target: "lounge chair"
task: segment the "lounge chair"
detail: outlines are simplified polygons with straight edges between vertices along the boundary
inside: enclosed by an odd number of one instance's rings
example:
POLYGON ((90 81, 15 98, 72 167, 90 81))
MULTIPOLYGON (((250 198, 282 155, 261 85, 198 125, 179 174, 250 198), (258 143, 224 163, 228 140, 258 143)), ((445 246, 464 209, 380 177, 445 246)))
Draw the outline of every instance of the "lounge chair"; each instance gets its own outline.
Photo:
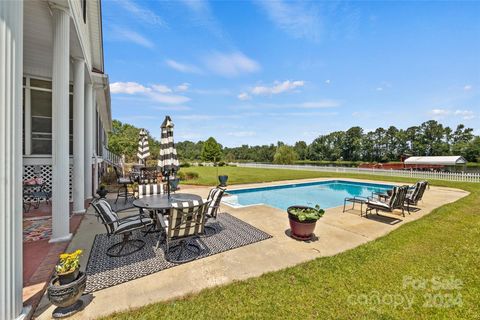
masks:
POLYGON ((409 189, 407 193, 406 200, 408 204, 416 205, 423 197, 423 195, 428 185, 428 181, 418 181, 414 186, 414 187, 409 189))
POLYGON ((402 209, 402 215, 405 216, 404 209, 404 204, 408 188, 408 186, 404 186, 398 187, 397 186, 392 189, 392 193, 390 197, 385 201, 381 201, 380 199, 376 199, 370 198, 365 202, 367 206, 366 211, 366 215, 368 218, 368 213, 372 211, 372 210, 376 210, 377 215, 379 210, 386 212, 392 212, 396 209, 402 209))
POLYGON ((91 203, 94 208, 97 216, 105 227, 109 237, 113 235, 122 235, 122 241, 114 244, 108 248, 106 254, 112 257, 119 257, 128 255, 140 250, 144 247, 145 243, 143 240, 135 239, 130 239, 133 231, 144 228, 153 224, 154 222, 148 215, 141 213, 136 215, 132 215, 124 218, 119 218, 118 213, 113 211, 109 203, 104 199, 96 199, 91 203))
MULTIPOLYGON (((196 201, 190 201, 186 202, 173 202, 168 216, 158 215, 158 222, 165 232, 166 249, 165 254, 166 261, 177 263, 182 263, 194 260, 200 255, 201 251, 200 247, 196 244, 186 241, 204 234, 205 230, 205 215, 210 202, 196 201), (179 243, 173 246, 169 245, 173 241, 179 241, 179 243), (171 257, 176 255, 176 259, 171 257)), ((159 247, 160 239, 157 244, 157 248, 159 247)))
MULTIPOLYGON (((219 210, 222 197, 226 190, 226 189, 219 186, 216 187, 211 189, 207 198, 207 199, 210 203, 207 210, 206 215, 206 222, 210 219, 216 219, 218 214, 218 210, 219 210)), ((208 226, 209 225, 205 226, 206 231, 207 230, 212 230, 213 233, 216 233, 218 231, 212 226, 208 226)))

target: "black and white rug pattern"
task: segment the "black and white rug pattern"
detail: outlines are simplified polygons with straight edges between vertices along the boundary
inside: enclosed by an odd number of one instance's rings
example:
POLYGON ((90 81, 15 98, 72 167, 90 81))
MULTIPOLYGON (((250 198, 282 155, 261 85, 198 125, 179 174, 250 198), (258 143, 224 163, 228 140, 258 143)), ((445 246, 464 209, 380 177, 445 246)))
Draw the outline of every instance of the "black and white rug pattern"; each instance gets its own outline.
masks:
MULTIPOLYGON (((138 231, 132 237, 136 239, 143 239, 146 243, 143 249, 125 257, 110 257, 106 255, 106 251, 109 246, 121 240, 120 236, 109 237, 105 234, 99 234, 95 238, 86 268, 87 278, 87 286, 85 292, 93 292, 136 279, 173 267, 177 265, 166 260, 164 254, 166 248, 165 241, 161 242, 158 250, 156 246, 160 233, 148 234, 145 238, 142 232, 138 231)), ((199 259, 244 246, 271 238, 270 235, 227 213, 220 213, 216 221, 206 223, 216 228, 217 232, 208 236, 187 240, 201 247, 199 259)))

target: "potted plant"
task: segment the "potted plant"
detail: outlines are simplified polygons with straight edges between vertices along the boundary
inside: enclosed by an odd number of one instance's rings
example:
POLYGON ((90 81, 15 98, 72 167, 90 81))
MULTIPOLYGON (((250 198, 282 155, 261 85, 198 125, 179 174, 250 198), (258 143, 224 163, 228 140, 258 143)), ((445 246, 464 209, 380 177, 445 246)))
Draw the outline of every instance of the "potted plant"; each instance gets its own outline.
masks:
POLYGON ((291 230, 291 234, 293 238, 300 240, 310 240, 316 225, 317 220, 321 218, 324 214, 324 210, 318 205, 311 207, 295 205, 290 207, 287 209, 291 230))
POLYGON ((69 316, 80 310, 83 304, 82 300, 79 300, 85 289, 86 285, 86 274, 79 271, 80 265, 79 260, 83 250, 77 250, 71 253, 64 253, 60 255, 59 263, 55 266, 56 276, 53 277, 48 286, 47 293, 48 298, 52 304, 57 306, 52 315, 55 318, 60 318, 69 316))
POLYGON ((101 198, 105 198, 108 193, 108 190, 106 189, 106 185, 102 183, 99 187, 96 192, 100 197, 101 198))
POLYGON ((80 265, 79 263, 80 257, 83 251, 79 249, 71 253, 64 253, 60 254, 59 258, 59 263, 55 266, 55 270, 58 277, 59 277, 59 281, 61 285, 67 284, 77 279, 78 277, 80 265))

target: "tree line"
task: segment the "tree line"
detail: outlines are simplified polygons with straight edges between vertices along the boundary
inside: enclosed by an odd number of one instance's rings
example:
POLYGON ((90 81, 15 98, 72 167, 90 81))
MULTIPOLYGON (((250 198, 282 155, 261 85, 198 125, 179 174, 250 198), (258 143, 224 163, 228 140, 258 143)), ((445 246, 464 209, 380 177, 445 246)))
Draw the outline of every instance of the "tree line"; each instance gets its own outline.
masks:
MULTIPOLYGON (((402 155, 423 156, 454 155, 461 155, 471 162, 480 162, 480 137, 473 134, 473 129, 460 124, 454 129, 444 125, 434 120, 429 120, 417 126, 401 129, 391 126, 386 129, 380 127, 373 131, 365 132, 361 127, 356 126, 344 131, 336 131, 318 137, 309 144, 304 141, 298 141, 292 145, 288 145, 280 141, 275 144, 251 146, 247 145, 236 147, 224 147, 211 137, 205 141, 194 142, 190 141, 176 142, 176 148, 180 159, 186 161, 223 161, 227 162, 240 161, 291 163, 298 160, 311 161, 351 161, 378 162, 399 161, 402 155)), ((126 155, 127 159, 135 161, 139 128, 114 120, 113 127, 109 140, 109 147, 112 152, 126 155)), ((159 142, 148 134, 152 157, 157 158, 159 149, 159 142)))

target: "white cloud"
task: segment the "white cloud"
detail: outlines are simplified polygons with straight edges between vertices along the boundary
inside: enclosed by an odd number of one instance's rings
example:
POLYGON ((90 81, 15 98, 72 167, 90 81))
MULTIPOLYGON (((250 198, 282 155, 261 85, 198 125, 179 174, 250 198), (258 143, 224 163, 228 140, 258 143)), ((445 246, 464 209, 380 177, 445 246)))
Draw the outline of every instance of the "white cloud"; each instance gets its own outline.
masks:
POLYGON ((464 120, 470 120, 475 118, 475 114, 473 111, 467 110, 456 110, 454 111, 446 109, 432 109, 429 113, 437 119, 446 118, 444 117, 451 116, 455 116, 460 117, 464 120))
POLYGON ((151 89, 144 86, 138 83, 134 82, 115 82, 111 84, 110 85, 110 90, 112 94, 122 93, 127 94, 145 93, 151 91, 151 89))
POLYGON ((132 1, 128 0, 121 0, 117 2, 122 5, 122 7, 128 11, 140 20, 149 24, 156 25, 164 26, 166 25, 162 18, 154 12, 150 10, 140 6, 136 3, 132 1))
POLYGON ((324 99, 322 100, 311 102, 305 102, 301 104, 300 103, 300 107, 309 109, 324 108, 328 108, 337 107, 341 105, 340 101, 328 99, 324 99))
POLYGON ((188 90, 190 86, 190 84, 185 82, 186 83, 179 84, 181 85, 176 86, 175 91, 180 92, 184 92, 188 90))
POLYGON ((442 117, 450 114, 450 111, 445 109, 432 109, 430 112, 433 116, 442 117))
POLYGON ((172 92, 172 88, 171 90, 168 86, 160 84, 156 84, 151 86, 153 90, 154 90, 160 93, 168 93, 172 92))
POLYGON ((260 66, 259 63, 248 57, 240 52, 226 53, 214 52, 209 55, 205 57, 204 61, 207 68, 214 73, 227 77, 232 77, 237 76, 243 74, 256 72, 260 70, 260 66))
POLYGON ((207 29, 216 36, 222 38, 225 36, 223 29, 218 21, 214 16, 212 12, 211 6, 207 0, 181 0, 180 2, 184 4, 190 12, 192 17, 191 23, 207 29))
POLYGON ((171 95, 154 92, 149 92, 147 95, 153 100, 156 102, 170 104, 181 104, 190 101, 190 98, 184 96, 178 95, 171 95))
POLYGON ((465 110, 457 110, 453 113, 457 116, 461 116, 464 120, 470 120, 474 118, 475 118, 474 112, 473 111, 465 110))
POLYGON ((325 79, 325 84, 330 84, 331 82, 331 80, 327 79, 326 81, 325 79))
POLYGON ((251 137, 256 135, 256 132, 254 131, 234 131, 232 132, 228 132, 227 135, 235 137, 251 137))
POLYGON ((118 40, 131 42, 148 48, 153 48, 154 46, 153 42, 148 39, 142 35, 136 32, 129 29, 117 26, 113 26, 112 28, 115 35, 112 37, 117 40, 118 40))
POLYGON ((307 7, 304 2, 289 2, 281 0, 256 1, 262 7, 263 7, 271 21, 278 27, 292 36, 296 38, 303 38, 315 41, 319 40, 322 27, 321 22, 319 18, 318 11, 315 7, 311 5, 307 7))
POLYGON ((156 102, 168 104, 181 104, 190 101, 190 98, 181 95, 177 95, 169 94, 173 91, 167 86, 159 84, 152 85, 151 87, 147 87, 138 83, 134 82, 115 82, 110 85, 110 90, 112 94, 123 94, 136 95, 140 94, 151 99, 156 102))
POLYGON ((177 61, 171 59, 167 59, 165 62, 168 66, 177 71, 184 73, 194 73, 198 74, 202 73, 201 69, 193 65, 181 63, 177 61))
POLYGON ((283 82, 280 82, 276 81, 274 85, 270 87, 264 86, 257 86, 253 88, 252 87, 251 93, 255 95, 269 95, 278 94, 296 89, 296 88, 304 86, 304 81, 293 81, 287 80, 283 82))
POLYGON ((248 93, 244 92, 240 93, 237 97, 238 99, 243 101, 251 99, 251 97, 248 93))
POLYGON ((378 87, 377 86, 376 91, 383 91, 383 87, 378 87))
POLYGON ((464 91, 468 91, 472 90, 473 86, 471 85, 465 85, 463 89, 464 91))

